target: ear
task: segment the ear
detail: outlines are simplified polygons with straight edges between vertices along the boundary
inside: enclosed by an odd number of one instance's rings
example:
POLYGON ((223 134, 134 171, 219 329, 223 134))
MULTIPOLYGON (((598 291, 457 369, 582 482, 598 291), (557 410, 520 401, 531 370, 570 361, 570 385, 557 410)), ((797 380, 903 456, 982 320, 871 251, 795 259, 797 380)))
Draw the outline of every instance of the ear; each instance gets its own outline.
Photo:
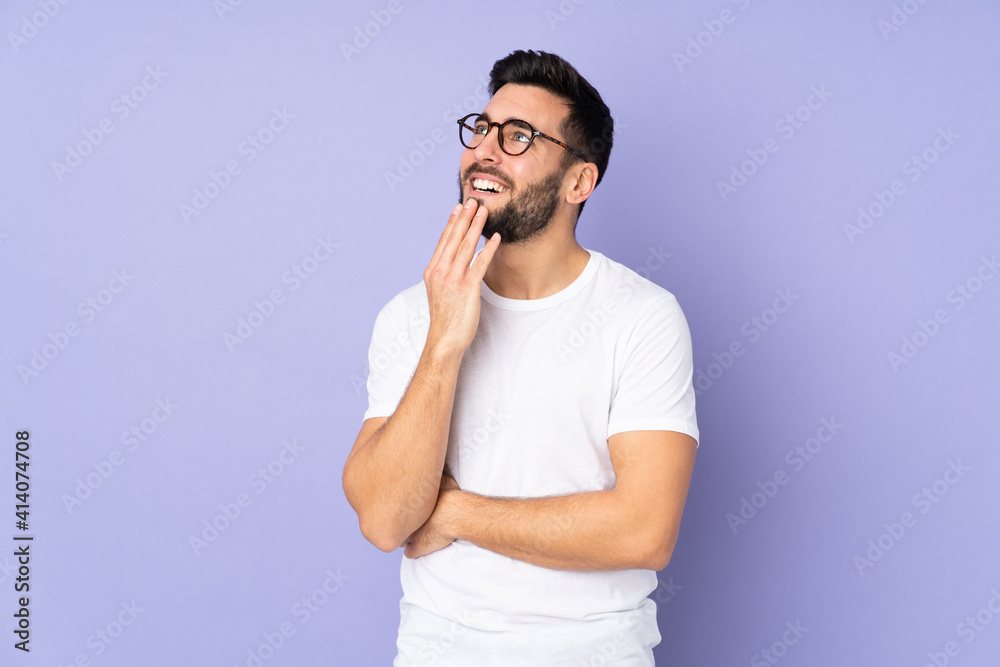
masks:
POLYGON ((564 180, 564 185, 568 185, 569 189, 566 195, 566 202, 570 204, 578 204, 584 202, 590 195, 596 186, 598 171, 595 163, 575 163, 566 173, 564 180))

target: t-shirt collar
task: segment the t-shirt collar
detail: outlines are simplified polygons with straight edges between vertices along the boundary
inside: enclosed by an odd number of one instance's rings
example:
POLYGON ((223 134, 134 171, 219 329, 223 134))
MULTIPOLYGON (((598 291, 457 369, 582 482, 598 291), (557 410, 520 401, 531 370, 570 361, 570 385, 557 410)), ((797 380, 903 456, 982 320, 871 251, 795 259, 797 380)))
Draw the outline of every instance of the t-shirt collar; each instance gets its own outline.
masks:
POLYGON ((590 255, 588 262, 581 274, 568 286, 556 293, 539 299, 512 299, 498 295, 489 288, 484 280, 481 284, 481 294, 483 299, 492 305, 506 310, 521 311, 534 311, 546 309, 560 304, 568 300, 581 291, 596 273, 599 264, 602 258, 602 254, 596 251, 585 249, 590 255))

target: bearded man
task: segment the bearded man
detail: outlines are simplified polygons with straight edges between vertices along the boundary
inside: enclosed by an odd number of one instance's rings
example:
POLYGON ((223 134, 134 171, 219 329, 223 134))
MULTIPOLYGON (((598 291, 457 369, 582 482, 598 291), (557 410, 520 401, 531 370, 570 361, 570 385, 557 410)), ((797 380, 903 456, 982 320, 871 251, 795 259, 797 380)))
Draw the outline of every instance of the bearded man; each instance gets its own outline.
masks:
POLYGON ((386 553, 402 547, 400 621, 394 667, 417 665, 461 666, 654 665, 652 648, 660 642, 655 604, 648 596, 674 551, 698 443, 690 333, 680 306, 670 292, 598 252, 581 247, 574 236, 578 216, 607 169, 614 128, 609 109, 595 89, 565 59, 543 52, 517 51, 495 63, 490 80, 491 99, 483 111, 460 119, 459 198, 420 282, 396 295, 376 317, 369 355, 369 407, 343 472, 344 494, 357 513, 363 536, 386 553), (481 252, 474 257, 480 235, 487 239, 481 252))

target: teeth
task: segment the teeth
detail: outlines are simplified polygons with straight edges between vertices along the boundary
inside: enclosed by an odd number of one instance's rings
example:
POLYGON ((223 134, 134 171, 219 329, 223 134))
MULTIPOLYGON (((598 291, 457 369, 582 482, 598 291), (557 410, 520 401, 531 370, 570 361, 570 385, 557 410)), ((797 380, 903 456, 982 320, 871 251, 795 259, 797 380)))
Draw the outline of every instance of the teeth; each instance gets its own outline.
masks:
POLYGON ((483 179, 473 179, 473 187, 479 190, 487 190, 494 191, 498 193, 502 193, 507 189, 503 186, 497 183, 483 179))

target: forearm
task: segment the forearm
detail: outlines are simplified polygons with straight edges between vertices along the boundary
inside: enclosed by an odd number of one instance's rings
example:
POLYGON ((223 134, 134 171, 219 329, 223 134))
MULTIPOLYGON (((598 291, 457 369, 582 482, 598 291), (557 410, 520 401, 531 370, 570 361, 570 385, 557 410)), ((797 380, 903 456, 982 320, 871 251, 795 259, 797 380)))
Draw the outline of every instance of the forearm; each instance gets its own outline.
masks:
POLYGON ((458 371, 462 355, 427 344, 409 384, 395 411, 345 465, 344 480, 345 495, 358 514, 362 531, 367 539, 384 551, 390 551, 398 547, 404 539, 425 522, 435 508, 445 459, 458 371))
POLYGON ((641 568, 658 570, 666 565, 672 545, 666 545, 644 517, 630 509, 615 489, 539 498, 493 498, 462 491, 450 491, 442 495, 445 513, 445 530, 456 539, 462 539, 499 554, 551 569, 590 571, 641 568))

